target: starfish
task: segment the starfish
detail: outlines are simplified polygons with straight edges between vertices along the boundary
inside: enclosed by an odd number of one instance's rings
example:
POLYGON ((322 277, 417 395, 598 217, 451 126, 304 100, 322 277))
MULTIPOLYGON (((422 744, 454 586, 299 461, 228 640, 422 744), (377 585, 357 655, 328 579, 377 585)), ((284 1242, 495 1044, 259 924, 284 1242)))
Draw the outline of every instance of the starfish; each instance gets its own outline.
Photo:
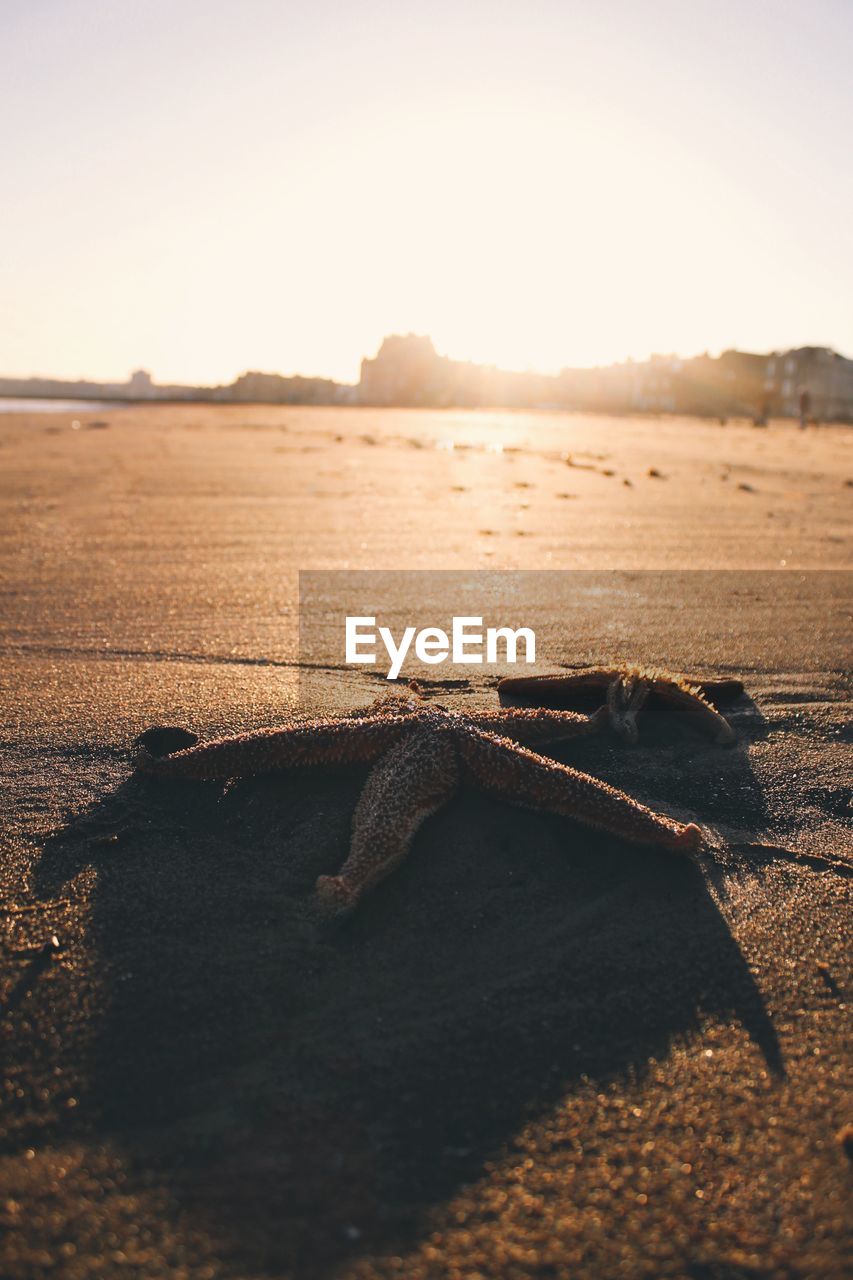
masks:
POLYGON ((547 707, 575 707, 591 693, 604 695, 611 723, 616 733, 632 746, 639 740, 638 718, 647 701, 657 701, 682 713, 700 727, 711 733, 717 745, 732 745, 736 737, 734 729, 711 702, 735 697, 743 692, 743 683, 736 679, 696 682, 661 670, 635 667, 602 667, 564 674, 503 678, 498 685, 499 693, 547 707))
POLYGON ((354 814, 349 855, 337 876, 320 876, 316 883, 316 906, 321 916, 338 916, 352 911, 364 894, 402 862, 422 821, 446 804, 464 781, 525 807, 570 816, 584 824, 636 842, 687 853, 698 845, 702 834, 695 824, 683 824, 652 810, 603 781, 537 753, 532 746, 594 733, 609 715, 604 707, 590 718, 572 712, 532 709, 455 712, 424 700, 415 690, 405 695, 385 696, 367 708, 335 717, 288 721, 281 727, 249 732, 201 744, 186 730, 160 728, 147 731, 136 740, 135 767, 142 773, 161 778, 196 780, 226 780, 300 766, 372 764, 354 814))

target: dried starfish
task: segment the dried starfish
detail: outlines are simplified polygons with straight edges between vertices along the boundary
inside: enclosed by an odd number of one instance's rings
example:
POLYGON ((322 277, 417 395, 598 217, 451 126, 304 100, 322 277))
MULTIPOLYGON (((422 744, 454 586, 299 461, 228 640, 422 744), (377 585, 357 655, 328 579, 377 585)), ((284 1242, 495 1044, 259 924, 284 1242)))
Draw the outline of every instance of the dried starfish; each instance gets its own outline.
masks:
POLYGON ((416 692, 382 698, 371 707, 339 717, 290 722, 281 727, 242 734, 200 745, 184 730, 154 729, 138 738, 135 765, 141 772, 166 779, 223 780, 306 765, 374 764, 354 813, 350 853, 338 875, 320 877, 316 883, 317 906, 323 915, 340 915, 352 910, 366 891, 391 872, 404 857, 420 824, 448 801, 463 781, 468 781, 524 807, 567 815, 585 824, 634 841, 686 852, 696 847, 702 834, 695 824, 682 824, 655 812, 602 781, 529 750, 529 745, 558 741, 594 732, 608 716, 604 708, 592 717, 542 709, 478 711, 464 715, 424 701, 416 692))
POLYGON ((732 745, 736 736, 730 724, 712 704, 712 700, 736 697, 744 691, 742 682, 735 679, 697 682, 660 670, 635 667, 607 667, 562 674, 525 677, 507 677, 498 682, 499 693, 547 707, 570 707, 590 693, 604 694, 612 726, 618 735, 632 745, 638 741, 638 716, 648 701, 656 700, 684 714, 698 726, 712 733, 717 745, 732 745))

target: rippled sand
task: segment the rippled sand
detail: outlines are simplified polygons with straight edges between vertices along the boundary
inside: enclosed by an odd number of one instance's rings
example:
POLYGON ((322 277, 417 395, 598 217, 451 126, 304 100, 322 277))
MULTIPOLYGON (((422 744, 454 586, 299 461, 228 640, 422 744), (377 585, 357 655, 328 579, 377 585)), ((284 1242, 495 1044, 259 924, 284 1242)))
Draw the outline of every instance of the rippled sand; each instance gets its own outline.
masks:
MULTIPOLYGON (((0 674, 2 826, 4 1098, 0 1163, 0 1272, 11 1277, 157 1276, 652 1277, 838 1277, 849 1252, 845 1091, 850 862, 849 677, 851 430, 554 415, 169 406, 70 416, 0 418, 0 674), (691 596, 680 571, 672 611, 656 606, 635 613, 636 659, 743 669, 749 694, 730 708, 739 745, 717 750, 679 721, 653 718, 634 752, 604 738, 566 745, 557 755, 705 825, 713 840, 695 864, 630 848, 559 819, 524 813, 477 794, 462 796, 424 828, 411 857, 339 935, 317 936, 303 910, 314 879, 343 860, 359 772, 246 781, 225 792, 129 782, 125 745, 149 723, 186 723, 202 734, 275 722, 298 695, 297 572, 320 568, 768 570, 691 596), (769 570, 796 569, 774 595, 769 570)), ((555 644, 565 628, 565 662, 588 657, 612 620, 605 607, 575 615, 545 593, 536 609, 555 644)), ((369 673, 328 672, 335 697, 357 704, 376 693, 369 673)), ((495 698, 484 677, 448 685, 433 687, 454 708, 495 698)))

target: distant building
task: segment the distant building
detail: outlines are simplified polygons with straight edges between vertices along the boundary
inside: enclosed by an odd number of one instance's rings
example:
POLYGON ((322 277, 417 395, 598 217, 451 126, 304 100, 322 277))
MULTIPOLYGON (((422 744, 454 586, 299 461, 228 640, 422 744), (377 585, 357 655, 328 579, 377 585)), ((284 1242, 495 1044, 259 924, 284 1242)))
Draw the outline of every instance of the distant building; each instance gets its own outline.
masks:
POLYGON ((438 404, 442 401, 443 365, 450 363, 438 357, 430 337, 409 334, 390 336, 384 339, 375 358, 362 360, 359 387, 359 398, 362 403, 378 405, 405 405, 438 404))
POLYGON ((853 420, 853 363, 831 351, 808 347, 773 357, 731 349, 714 358, 707 353, 687 360, 674 355, 654 355, 645 361, 630 361, 594 369, 565 369, 556 377, 527 373, 514 373, 439 356, 428 337, 411 334, 386 337, 375 357, 362 362, 357 397, 362 404, 414 406, 551 407, 610 413, 674 413, 703 416, 739 416, 762 420, 769 415, 798 416, 801 391, 809 390, 813 416, 824 421, 853 420))
POLYGON ((765 356, 734 350, 726 350, 717 359, 706 354, 680 362, 677 381, 676 408, 679 413, 716 416, 744 416, 758 418, 764 416, 765 356))
POLYGON ((797 416, 800 411, 800 396, 807 391, 810 401, 809 415, 816 420, 828 422, 853 420, 853 361, 827 348, 806 347, 782 353, 775 353, 765 360, 764 394, 772 412, 784 416, 797 416))
POLYGON ((151 374, 147 370, 139 369, 132 373, 127 384, 127 394, 132 398, 146 399, 151 398, 154 393, 151 374))
POLYGON ((386 337, 375 358, 362 360, 358 399, 361 404, 443 407, 562 407, 560 381, 552 376, 499 370, 494 367, 454 360, 438 355, 429 337, 410 334, 386 337))
POLYGON ((681 360, 674 356, 652 355, 649 361, 630 365, 629 377, 631 408, 643 412, 674 412, 679 408, 678 399, 678 375, 682 366, 681 360))
POLYGON ((288 377, 276 374, 259 372, 247 372, 238 377, 230 387, 224 388, 218 398, 230 401, 295 404, 331 404, 341 402, 341 386, 331 380, 298 376, 288 377))
POLYGON ((669 412, 700 416, 743 416, 761 420, 769 416, 799 417, 801 392, 809 391, 811 416, 820 421, 853 421, 853 362, 827 349, 810 347, 770 356, 728 349, 716 358, 706 353, 689 359, 656 355, 644 362, 629 361, 596 369, 565 369, 560 376, 560 400, 566 407, 601 412, 669 412))
POLYGON ((125 383, 74 382, 41 378, 0 378, 0 396, 154 401, 342 405, 567 409, 614 414, 638 412, 710 416, 744 416, 760 421, 772 416, 799 417, 803 393, 807 393, 810 417, 822 422, 853 421, 853 361, 825 347, 808 347, 767 355, 729 350, 714 358, 707 353, 686 360, 674 355, 654 355, 645 361, 627 361, 597 368, 565 369, 555 376, 504 370, 440 356, 429 337, 412 334, 385 337, 376 356, 362 360, 360 383, 353 387, 326 379, 250 371, 225 386, 157 385, 146 370, 138 368, 125 383))

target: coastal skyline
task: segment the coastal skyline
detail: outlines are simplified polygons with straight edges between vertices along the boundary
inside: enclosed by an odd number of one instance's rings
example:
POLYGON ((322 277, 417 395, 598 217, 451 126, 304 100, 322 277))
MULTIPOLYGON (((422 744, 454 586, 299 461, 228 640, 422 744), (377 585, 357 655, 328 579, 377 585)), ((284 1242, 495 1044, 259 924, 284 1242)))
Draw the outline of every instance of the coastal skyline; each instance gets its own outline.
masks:
POLYGON ((801 342, 792 347, 767 351, 744 351, 728 344, 716 353, 706 349, 701 352, 652 352, 644 358, 627 357, 597 364, 581 365, 562 364, 552 372, 538 370, 502 367, 490 361, 474 361, 458 357, 455 353, 438 350, 430 335, 410 333, 386 334, 375 350, 362 352, 353 380, 337 379, 322 371, 309 373, 299 370, 284 372, 282 368, 262 369, 257 365, 240 370, 234 377, 206 383, 178 382, 169 383, 154 370, 146 369, 138 362, 133 362, 126 372, 112 378, 82 376, 73 379, 59 377, 51 373, 27 374, 10 374, 0 368, 0 384, 11 382, 49 383, 78 381, 107 387, 134 386, 143 392, 148 387, 163 387, 169 385, 179 388, 211 391, 248 377, 256 376, 330 383, 345 389, 355 388, 364 377, 365 368, 376 363, 391 345, 427 346, 434 360, 512 376, 551 378, 573 373, 605 373, 635 366, 654 365, 661 362, 678 366, 701 359, 715 362, 728 356, 764 361, 798 352, 821 352, 846 364, 853 362, 845 352, 818 344, 801 342))
POLYGON ((565 368, 555 375, 515 371, 453 359, 438 352, 428 335, 387 335, 375 356, 362 359, 358 384, 346 384, 322 377, 286 376, 270 371, 246 371, 229 383, 206 386, 156 382, 148 370, 136 369, 126 381, 106 382, 4 377, 0 373, 0 411, 5 398, 37 397, 152 402, 250 403, 427 408, 511 408, 580 410, 615 413, 654 412, 706 416, 748 416, 763 426, 771 415, 803 418, 809 411, 813 422, 853 422, 853 361, 827 348, 811 346, 775 353, 752 353, 728 349, 716 358, 706 353, 686 359, 672 354, 658 354, 646 361, 630 361, 589 368, 565 368))
POLYGON ((853 28, 851 7, 829 0, 811 5, 625 3, 470 4, 460 15, 442 0, 430 9, 373 2, 348 13, 326 1, 311 10, 257 0, 240 7, 191 0, 176 11, 156 0, 139 13, 86 0, 4 6, 0 28, 6 55, 1 132, 9 184, 3 224, 14 253, 4 267, 0 362, 3 374, 115 379, 141 364, 164 382, 219 383, 250 367, 357 381, 360 360, 390 332, 431 333, 437 348, 463 360, 546 373, 666 352, 772 351, 813 344, 853 354, 853 268, 846 244, 853 180, 844 161, 853 98, 845 63, 853 28))

